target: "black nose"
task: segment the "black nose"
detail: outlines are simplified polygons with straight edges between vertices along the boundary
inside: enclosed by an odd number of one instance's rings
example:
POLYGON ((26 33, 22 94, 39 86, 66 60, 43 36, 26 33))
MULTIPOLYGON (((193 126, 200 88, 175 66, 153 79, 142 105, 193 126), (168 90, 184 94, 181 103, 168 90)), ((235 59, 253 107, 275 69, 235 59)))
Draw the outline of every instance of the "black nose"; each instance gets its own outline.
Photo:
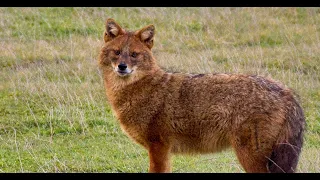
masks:
POLYGON ((120 63, 118 66, 119 69, 123 71, 124 70, 128 67, 127 66, 125 63, 120 63))

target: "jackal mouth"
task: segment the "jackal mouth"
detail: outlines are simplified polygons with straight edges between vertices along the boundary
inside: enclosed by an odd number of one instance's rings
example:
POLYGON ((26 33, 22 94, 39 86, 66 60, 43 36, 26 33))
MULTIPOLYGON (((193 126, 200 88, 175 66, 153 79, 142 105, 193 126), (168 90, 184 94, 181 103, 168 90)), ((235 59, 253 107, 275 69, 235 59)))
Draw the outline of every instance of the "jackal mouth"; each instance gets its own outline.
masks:
POLYGON ((133 71, 134 70, 129 71, 125 70, 124 71, 120 70, 117 70, 116 73, 120 76, 126 76, 132 73, 133 71))

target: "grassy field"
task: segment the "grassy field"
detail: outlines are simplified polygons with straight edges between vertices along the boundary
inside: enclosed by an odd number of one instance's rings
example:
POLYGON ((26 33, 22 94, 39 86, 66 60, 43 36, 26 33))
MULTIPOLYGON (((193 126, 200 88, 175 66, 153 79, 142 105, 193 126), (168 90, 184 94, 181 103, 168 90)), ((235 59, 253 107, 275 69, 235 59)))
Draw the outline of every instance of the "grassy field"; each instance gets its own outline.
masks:
MULTIPOLYGON (((153 23, 156 28, 155 44, 153 50, 155 56, 160 65, 169 71, 200 73, 219 72, 257 74, 271 77, 284 83, 298 94, 306 115, 307 127, 304 145, 298 167, 298 172, 320 172, 320 8, 152 8, 0 8, 0 160, 0 172, 147 172, 148 168, 147 152, 124 135, 112 113, 104 92, 103 82, 97 63, 98 54, 103 42, 102 35, 106 18, 112 17, 125 28, 134 30, 153 23)), ((173 172, 244 172, 232 150, 217 154, 192 156, 173 156, 173 172)))

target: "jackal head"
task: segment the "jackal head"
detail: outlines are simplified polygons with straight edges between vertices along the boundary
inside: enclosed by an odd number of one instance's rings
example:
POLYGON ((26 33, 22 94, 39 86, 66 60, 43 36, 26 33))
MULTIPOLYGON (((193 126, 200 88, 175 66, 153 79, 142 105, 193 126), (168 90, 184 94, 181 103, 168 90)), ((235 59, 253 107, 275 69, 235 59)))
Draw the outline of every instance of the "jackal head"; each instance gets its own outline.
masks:
POLYGON ((101 50, 100 57, 100 65, 107 67, 112 68, 113 72, 122 77, 128 77, 139 72, 146 72, 150 71, 154 68, 155 64, 154 59, 152 55, 151 49, 153 45, 154 36, 155 32, 155 28, 153 25, 149 25, 139 30, 133 31, 127 31, 120 27, 113 19, 109 18, 106 22, 105 26, 104 39, 104 44, 101 50))

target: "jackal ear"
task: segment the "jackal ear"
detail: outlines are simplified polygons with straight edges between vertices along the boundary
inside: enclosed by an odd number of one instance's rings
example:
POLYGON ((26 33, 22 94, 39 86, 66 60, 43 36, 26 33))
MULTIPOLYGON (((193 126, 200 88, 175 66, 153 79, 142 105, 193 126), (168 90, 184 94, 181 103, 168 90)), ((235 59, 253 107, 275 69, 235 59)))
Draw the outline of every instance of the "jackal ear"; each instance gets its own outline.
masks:
POLYGON ((140 30, 139 30, 135 32, 135 36, 139 38, 141 41, 142 42, 150 49, 153 47, 153 43, 155 31, 155 29, 154 25, 149 25, 145 27, 140 30))
POLYGON ((106 25, 106 29, 104 35, 104 41, 107 42, 111 40, 120 35, 124 34, 124 30, 111 18, 109 18, 108 20, 107 18, 106 25))

